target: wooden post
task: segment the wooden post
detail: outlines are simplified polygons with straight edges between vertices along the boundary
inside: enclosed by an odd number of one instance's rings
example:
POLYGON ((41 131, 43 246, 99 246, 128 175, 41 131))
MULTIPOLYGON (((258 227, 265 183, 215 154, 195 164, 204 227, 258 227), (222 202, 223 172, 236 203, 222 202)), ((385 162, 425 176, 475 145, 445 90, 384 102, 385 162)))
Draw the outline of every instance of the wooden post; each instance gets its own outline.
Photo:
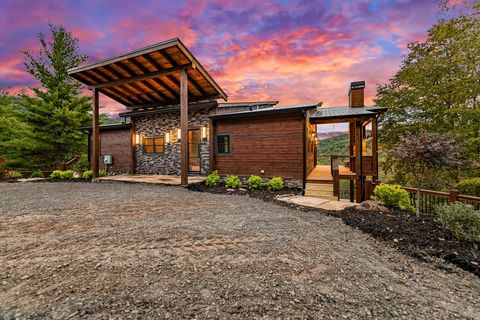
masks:
POLYGON ((355 162, 356 184, 356 202, 359 203, 362 201, 363 195, 363 181, 362 158, 362 121, 357 121, 355 125, 355 162))
POLYGON ((208 136, 209 140, 209 144, 210 164, 210 173, 212 173, 215 169, 215 156, 214 133, 214 124, 213 119, 210 119, 209 124, 209 131, 208 136))
POLYGON ((375 117, 372 121, 372 152, 373 172, 372 181, 376 181, 378 178, 378 129, 377 118, 375 117))
POLYGON ((182 69, 180 77, 180 101, 181 143, 181 186, 188 186, 188 85, 188 81, 186 69, 182 69))
POLYGON ((331 156, 331 172, 333 180, 333 195, 338 197, 338 200, 340 200, 339 183, 339 163, 338 156, 333 155, 335 156, 331 156))
POLYGON ((457 201, 459 193, 459 190, 454 189, 450 191, 449 196, 449 203, 453 203, 457 201))
POLYGON ((92 144, 93 149, 92 156, 91 166, 93 174, 93 178, 97 178, 99 175, 99 166, 100 148, 99 125, 99 94, 98 89, 94 88, 92 90, 92 120, 93 118, 92 135, 93 139, 92 144))

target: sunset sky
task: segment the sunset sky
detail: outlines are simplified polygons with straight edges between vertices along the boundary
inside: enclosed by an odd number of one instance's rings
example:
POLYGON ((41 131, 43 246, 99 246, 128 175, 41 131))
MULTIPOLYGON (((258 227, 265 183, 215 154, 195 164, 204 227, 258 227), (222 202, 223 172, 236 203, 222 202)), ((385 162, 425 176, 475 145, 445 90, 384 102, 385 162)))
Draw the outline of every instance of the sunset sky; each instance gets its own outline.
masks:
MULTIPOLYGON (((37 33, 48 31, 48 22, 65 25, 80 41, 80 51, 88 55, 88 62, 93 62, 177 36, 184 42, 228 94, 230 101, 261 100, 280 100, 281 104, 316 101, 323 101, 325 106, 346 105, 347 86, 351 81, 366 80, 366 103, 371 104, 378 84, 386 82, 397 70, 409 42, 423 40, 427 30, 437 19, 438 2, 433 0, 361 1, 299 1, 281 0, 273 2, 245 0, 183 1, 131 1, 105 0, 39 1, 1 0, 0 21, 0 86, 12 92, 20 92, 38 84, 25 70, 21 50, 38 48, 37 33)), ((105 97, 101 97, 102 112, 118 113, 123 107, 105 97)))

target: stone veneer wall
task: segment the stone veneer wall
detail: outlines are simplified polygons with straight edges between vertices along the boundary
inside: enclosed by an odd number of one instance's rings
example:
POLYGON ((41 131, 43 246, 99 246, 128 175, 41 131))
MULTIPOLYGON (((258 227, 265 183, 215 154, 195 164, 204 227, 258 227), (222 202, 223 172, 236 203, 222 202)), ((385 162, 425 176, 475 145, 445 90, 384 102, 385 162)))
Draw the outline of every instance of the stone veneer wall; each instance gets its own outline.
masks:
MULTIPOLYGON (((135 125, 136 133, 145 136, 156 134, 163 135, 167 132, 170 132, 170 144, 165 144, 164 154, 145 154, 141 146, 136 146, 136 173, 143 174, 153 174, 180 175, 181 169, 181 143, 178 139, 177 134, 177 130, 180 126, 180 116, 179 112, 166 113, 141 116, 135 118, 135 125)), ((189 128, 191 129, 209 125, 209 113, 208 109, 197 111, 189 112, 189 128)), ((209 141, 202 141, 200 145, 200 174, 205 175, 209 174, 210 168, 209 141)))

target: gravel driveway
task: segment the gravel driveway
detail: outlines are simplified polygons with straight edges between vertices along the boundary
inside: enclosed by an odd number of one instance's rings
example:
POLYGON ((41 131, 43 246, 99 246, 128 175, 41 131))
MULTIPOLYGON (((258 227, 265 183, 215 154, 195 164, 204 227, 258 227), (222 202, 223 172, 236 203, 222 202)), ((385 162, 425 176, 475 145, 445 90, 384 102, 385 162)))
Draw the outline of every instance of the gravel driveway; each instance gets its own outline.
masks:
POLYGON ((181 188, 145 185, 98 183, 1 183, 0 188, 0 314, 3 318, 104 319, 222 318, 227 319, 268 318, 380 318, 431 319, 480 318, 480 278, 452 266, 451 270, 439 269, 404 255, 343 224, 341 220, 316 213, 306 213, 244 197, 193 192, 181 188))

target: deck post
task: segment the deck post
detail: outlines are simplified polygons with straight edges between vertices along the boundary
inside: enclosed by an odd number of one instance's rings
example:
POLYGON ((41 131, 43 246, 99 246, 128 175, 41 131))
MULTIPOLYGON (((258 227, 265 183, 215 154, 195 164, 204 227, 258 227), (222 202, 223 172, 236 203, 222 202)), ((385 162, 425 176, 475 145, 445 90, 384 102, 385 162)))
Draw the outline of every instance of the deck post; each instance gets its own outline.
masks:
POLYGON ((99 175, 99 165, 100 149, 99 126, 99 94, 98 89, 94 88, 92 90, 92 135, 93 139, 92 144, 93 149, 92 156, 91 167, 93 175, 93 178, 97 178, 99 175))
POLYGON ((181 147, 181 186, 188 186, 188 79, 186 69, 182 69, 180 76, 180 107, 181 147))
POLYGON ((363 187, 364 180, 362 166, 362 128, 363 124, 362 121, 357 121, 355 125, 355 163, 356 185, 356 196, 355 194, 356 202, 359 203, 362 201, 363 197, 364 185, 363 187))
POLYGON ((378 178, 378 125, 376 115, 372 120, 372 152, 373 172, 372 181, 376 181, 378 178))

